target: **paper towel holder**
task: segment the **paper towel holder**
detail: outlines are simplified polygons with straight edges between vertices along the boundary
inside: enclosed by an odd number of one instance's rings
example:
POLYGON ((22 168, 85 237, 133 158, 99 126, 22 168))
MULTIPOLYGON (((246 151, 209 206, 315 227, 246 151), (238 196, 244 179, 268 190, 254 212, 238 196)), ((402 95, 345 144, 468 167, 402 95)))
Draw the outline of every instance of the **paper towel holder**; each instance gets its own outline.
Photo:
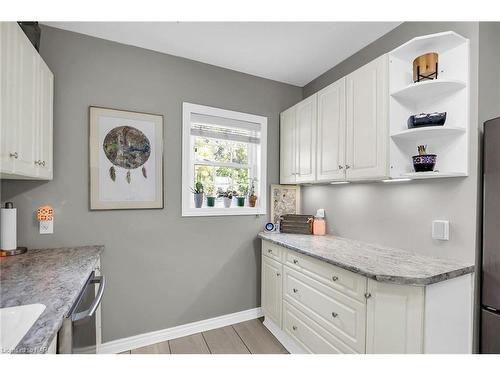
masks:
MULTIPOLYGON (((27 252, 27 247, 18 247, 15 249, 8 250, 0 249, 0 257, 10 256, 22 254, 26 252, 27 252)), ((4 209, 14 209, 13 203, 11 202, 6 202, 4 209)))

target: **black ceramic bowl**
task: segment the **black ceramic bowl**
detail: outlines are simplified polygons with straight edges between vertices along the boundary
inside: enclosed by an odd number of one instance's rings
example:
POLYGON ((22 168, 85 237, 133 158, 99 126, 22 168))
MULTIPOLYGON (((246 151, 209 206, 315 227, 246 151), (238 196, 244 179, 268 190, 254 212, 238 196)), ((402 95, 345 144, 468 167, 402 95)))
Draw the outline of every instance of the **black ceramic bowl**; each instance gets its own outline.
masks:
POLYGON ((413 164, 415 172, 426 172, 433 171, 436 163, 437 157, 437 155, 433 154, 428 154, 424 155, 417 155, 412 157, 413 161, 413 164))

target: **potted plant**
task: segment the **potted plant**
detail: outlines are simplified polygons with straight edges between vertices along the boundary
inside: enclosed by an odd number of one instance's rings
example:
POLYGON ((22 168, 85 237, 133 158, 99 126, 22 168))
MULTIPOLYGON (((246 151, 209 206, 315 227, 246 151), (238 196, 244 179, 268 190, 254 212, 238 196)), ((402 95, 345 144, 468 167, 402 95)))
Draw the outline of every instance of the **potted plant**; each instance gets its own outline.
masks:
POLYGON ((236 191, 229 190, 225 191, 224 191, 220 188, 219 188, 217 193, 217 197, 223 199, 224 206, 225 208, 229 208, 231 206, 232 198, 237 194, 236 191))
POLYGON ((237 200, 237 206, 240 207, 244 207, 245 203, 245 198, 247 194, 248 190, 248 187, 246 186, 240 185, 239 188, 239 193, 236 198, 237 200))
POLYGON ((249 192, 249 200, 248 198, 249 205, 250 207, 254 207, 256 206, 257 196, 255 193, 255 182, 258 180, 255 177, 251 179, 251 180, 249 192))
POLYGON ((197 208, 201 208, 203 203, 204 188, 202 183, 201 182, 197 182, 194 188, 191 188, 192 193, 193 191, 195 207, 197 208))
POLYGON ((207 198, 206 196, 207 203, 207 207, 214 207, 215 205, 215 201, 216 197, 214 195, 214 189, 211 185, 209 188, 208 186, 206 190, 207 194, 207 198))

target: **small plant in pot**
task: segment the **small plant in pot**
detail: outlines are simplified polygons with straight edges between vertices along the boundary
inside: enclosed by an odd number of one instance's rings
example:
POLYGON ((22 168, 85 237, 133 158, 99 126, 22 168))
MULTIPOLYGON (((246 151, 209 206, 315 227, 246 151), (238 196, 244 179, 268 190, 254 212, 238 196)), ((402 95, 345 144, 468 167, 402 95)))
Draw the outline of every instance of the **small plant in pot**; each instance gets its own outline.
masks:
POLYGON ((251 181, 250 185, 248 202, 250 207, 254 207, 256 206, 257 196, 255 193, 255 183, 257 180, 257 178, 252 178, 251 181))
POLYGON ((237 199, 237 206, 240 207, 244 207, 245 203, 245 198, 248 192, 248 187, 246 186, 240 185, 239 188, 239 193, 236 199, 237 199))
POLYGON ((203 203, 204 189, 203 185, 201 182, 197 182, 194 188, 191 188, 194 198, 194 203, 196 208, 201 208, 203 203))
POLYGON ((415 172, 428 172, 433 171, 437 160, 437 155, 433 154, 427 154, 426 151, 427 145, 419 145, 417 148, 419 154, 412 157, 413 160, 413 164, 415 172))
POLYGON ((225 191, 220 188, 219 188, 217 192, 217 197, 223 199, 224 206, 225 208, 229 208, 231 206, 232 198, 237 195, 237 192, 235 191, 229 190, 225 191))
POLYGON ((206 195, 207 207, 214 207, 215 205, 215 200, 216 198, 214 194, 214 188, 212 187, 207 187, 206 191, 206 195))

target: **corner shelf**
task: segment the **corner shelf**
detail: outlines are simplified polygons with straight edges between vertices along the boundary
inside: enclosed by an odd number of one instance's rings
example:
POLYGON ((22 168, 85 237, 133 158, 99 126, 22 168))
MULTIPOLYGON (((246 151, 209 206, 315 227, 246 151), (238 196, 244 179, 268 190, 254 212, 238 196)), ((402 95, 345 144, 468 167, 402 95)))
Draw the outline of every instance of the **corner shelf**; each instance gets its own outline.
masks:
POLYGON ((401 89, 391 93, 391 96, 395 98, 410 101, 415 101, 424 97, 428 100, 460 90, 466 87, 466 83, 459 80, 445 80, 435 79, 437 80, 432 80, 413 83, 401 89))
POLYGON ((417 172, 403 173, 399 176, 401 177, 413 179, 420 179, 439 178, 462 177, 466 177, 467 175, 466 173, 460 172, 437 172, 434 171, 430 172, 417 172))
POLYGON ((427 137, 431 136, 436 137, 448 136, 452 136, 466 133, 466 129, 462 127, 435 126, 430 127, 425 127, 409 129, 398 132, 391 135, 392 140, 416 140, 423 136, 427 137))
POLYGON ((458 177, 468 177, 469 167, 470 117, 469 113, 470 99, 470 76, 469 65, 470 49, 469 40, 454 32, 450 31, 414 38, 389 53, 389 128, 390 177, 394 179, 399 178, 420 179, 458 177), (413 83, 413 62, 415 58, 429 52, 437 52, 439 60, 438 70, 439 74, 437 79, 413 83), (447 112, 447 123, 443 126, 425 127, 410 129, 405 128, 409 116, 421 113, 433 113, 435 112, 447 112), (436 172, 414 172, 412 158, 417 152, 417 145, 428 145, 427 152, 438 155, 435 167, 436 172))

